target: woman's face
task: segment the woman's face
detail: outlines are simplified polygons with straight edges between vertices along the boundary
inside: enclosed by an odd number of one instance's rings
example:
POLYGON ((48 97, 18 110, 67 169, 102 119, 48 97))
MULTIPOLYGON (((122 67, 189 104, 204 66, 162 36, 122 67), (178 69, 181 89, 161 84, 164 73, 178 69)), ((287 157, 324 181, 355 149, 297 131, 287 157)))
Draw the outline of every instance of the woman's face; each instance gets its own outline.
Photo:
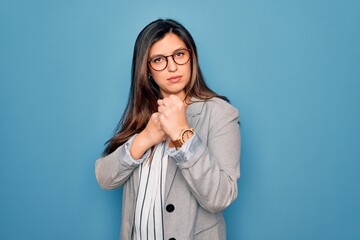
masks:
POLYGON ((162 96, 165 97, 169 96, 170 94, 177 95, 180 99, 184 100, 185 96, 185 88, 190 81, 191 71, 191 67, 190 60, 184 64, 180 65, 174 62, 173 58, 169 55, 175 54, 175 58, 180 60, 176 61, 181 62, 182 55, 189 52, 184 52, 187 48, 185 43, 176 35, 172 33, 167 33, 164 38, 154 43, 151 47, 149 53, 149 59, 152 59, 153 64, 160 64, 160 62, 165 60, 160 56, 167 56, 167 64, 166 68, 160 71, 155 70, 149 66, 150 72, 155 82, 156 82, 160 89, 162 96))

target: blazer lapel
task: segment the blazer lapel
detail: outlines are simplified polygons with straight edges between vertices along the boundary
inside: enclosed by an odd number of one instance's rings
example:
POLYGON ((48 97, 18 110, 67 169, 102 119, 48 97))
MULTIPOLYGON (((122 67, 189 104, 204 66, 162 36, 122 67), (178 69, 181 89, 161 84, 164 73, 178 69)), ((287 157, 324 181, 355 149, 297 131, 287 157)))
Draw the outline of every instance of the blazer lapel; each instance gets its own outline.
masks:
MULTIPOLYGON (((204 101, 193 98, 191 98, 191 103, 188 107, 186 113, 187 118, 189 126, 192 128, 196 129, 198 122, 200 118, 202 109, 204 105, 204 101)), ((175 162, 169 158, 168 159, 168 163, 166 176, 165 191, 165 201, 167 200, 171 186, 173 185, 174 179, 177 172, 178 168, 175 162)))
POLYGON ((169 194, 170 188, 173 184, 174 178, 178 168, 177 167, 175 162, 168 157, 168 162, 166 175, 165 188, 165 202, 167 199, 169 194))

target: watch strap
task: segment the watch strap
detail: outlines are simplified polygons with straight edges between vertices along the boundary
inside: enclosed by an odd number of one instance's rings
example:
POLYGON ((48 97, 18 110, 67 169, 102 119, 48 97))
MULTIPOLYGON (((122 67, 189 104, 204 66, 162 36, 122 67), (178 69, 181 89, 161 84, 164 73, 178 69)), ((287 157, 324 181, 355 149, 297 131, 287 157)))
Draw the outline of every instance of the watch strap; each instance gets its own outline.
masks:
POLYGON ((193 133, 191 134, 194 134, 194 129, 192 128, 187 128, 189 129, 184 129, 180 132, 179 137, 175 140, 171 141, 172 145, 178 149, 181 148, 186 141, 184 141, 184 134, 189 131, 193 133))

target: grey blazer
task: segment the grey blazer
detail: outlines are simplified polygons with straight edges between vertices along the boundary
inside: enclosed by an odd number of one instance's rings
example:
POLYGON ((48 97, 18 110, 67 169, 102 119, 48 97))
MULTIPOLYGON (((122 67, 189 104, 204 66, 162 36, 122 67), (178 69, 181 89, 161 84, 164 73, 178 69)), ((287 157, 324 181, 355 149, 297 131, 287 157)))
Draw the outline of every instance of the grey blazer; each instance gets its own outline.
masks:
MULTIPOLYGON (((189 105, 186 113, 189 126, 194 128, 197 135, 201 140, 194 154, 183 163, 177 163, 170 157, 168 164, 165 191, 165 203, 163 216, 164 220, 164 233, 165 239, 178 240, 199 239, 210 240, 226 239, 226 230, 222 210, 228 206, 237 196, 237 180, 240 176, 240 142, 239 115, 237 110, 228 103, 218 98, 213 98, 204 102, 195 102, 189 105)), ((111 189, 124 186, 123 193, 121 239, 126 240, 131 240, 134 219, 135 205, 139 181, 139 168, 124 161, 125 148, 124 144, 111 154, 96 161, 95 168, 96 176, 99 183, 104 189, 111 189)))

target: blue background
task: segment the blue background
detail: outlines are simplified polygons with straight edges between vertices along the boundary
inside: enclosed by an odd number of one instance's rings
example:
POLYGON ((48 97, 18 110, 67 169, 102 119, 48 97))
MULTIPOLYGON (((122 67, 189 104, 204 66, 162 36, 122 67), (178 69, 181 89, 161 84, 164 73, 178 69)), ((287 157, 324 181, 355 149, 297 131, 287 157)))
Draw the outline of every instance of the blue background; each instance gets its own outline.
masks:
POLYGON ((138 32, 149 22, 160 17, 171 17, 183 23, 195 38, 199 51, 200 63, 208 84, 218 93, 228 96, 241 113, 242 151, 238 198, 225 212, 229 239, 255 240, 260 239, 360 239, 360 193, 359 189, 360 121, 360 0, 303 0, 177 1, 114 1, 77 0, 50 1, 0 0, 0 148, 0 239, 94 239, 103 240, 118 239, 121 213, 121 190, 105 191, 98 186, 94 174, 94 163, 101 153, 124 109, 130 85, 130 73, 133 45, 138 32))

